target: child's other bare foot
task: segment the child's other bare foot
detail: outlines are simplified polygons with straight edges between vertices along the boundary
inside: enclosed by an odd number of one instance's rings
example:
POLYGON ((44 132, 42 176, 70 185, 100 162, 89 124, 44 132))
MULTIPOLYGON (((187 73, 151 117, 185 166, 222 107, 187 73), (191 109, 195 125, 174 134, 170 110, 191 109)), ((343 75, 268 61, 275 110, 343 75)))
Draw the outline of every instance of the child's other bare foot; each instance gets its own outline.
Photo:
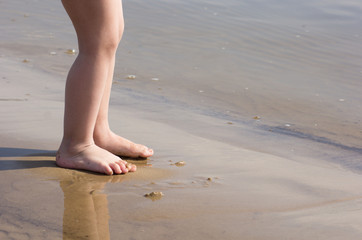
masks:
POLYGON ((153 155, 153 150, 143 145, 134 143, 126 139, 115 134, 111 131, 97 132, 95 130, 94 139, 96 145, 118 156, 130 157, 133 158, 139 158, 137 157, 145 158, 149 157, 153 155))
POLYGON ((132 164, 127 164, 127 162, 107 151, 99 147, 94 144, 92 144, 76 151, 70 151, 62 146, 60 148, 56 156, 56 164, 61 167, 66 168, 85 170, 101 173, 109 175, 115 174, 119 174, 136 171, 136 166, 132 164))

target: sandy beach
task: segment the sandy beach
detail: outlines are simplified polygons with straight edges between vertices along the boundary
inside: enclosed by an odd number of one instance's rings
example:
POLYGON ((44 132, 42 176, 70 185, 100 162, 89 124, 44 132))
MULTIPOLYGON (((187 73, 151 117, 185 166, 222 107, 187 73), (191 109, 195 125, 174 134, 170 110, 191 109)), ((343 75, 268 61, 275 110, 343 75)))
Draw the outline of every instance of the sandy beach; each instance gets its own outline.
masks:
POLYGON ((362 4, 357 1, 340 2, 308 1, 302 3, 237 1, 155 1, 151 4, 142 0, 124 1, 126 30, 118 52, 110 110, 110 123, 114 131, 129 139, 153 147, 155 155, 146 160, 126 159, 138 165, 137 172, 123 175, 105 176, 88 172, 58 168, 55 164, 55 153, 61 141, 64 103, 64 86, 67 73, 78 52, 74 30, 59 1, 22 0, 0 2, 0 73, 0 239, 231 239, 254 240, 293 239, 360 239, 362 235, 362 95, 362 29, 362 4), (162 192, 163 196, 155 199, 144 197, 150 192, 162 192))

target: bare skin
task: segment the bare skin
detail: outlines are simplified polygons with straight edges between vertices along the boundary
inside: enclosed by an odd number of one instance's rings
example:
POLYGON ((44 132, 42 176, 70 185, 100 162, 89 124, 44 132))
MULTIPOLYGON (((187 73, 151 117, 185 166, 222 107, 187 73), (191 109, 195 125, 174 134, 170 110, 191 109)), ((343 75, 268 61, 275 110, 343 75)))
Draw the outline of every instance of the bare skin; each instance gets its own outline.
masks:
POLYGON ((56 157, 56 162, 59 167, 87 170, 102 173, 109 175, 125 173, 137 170, 135 165, 130 166, 116 155, 132 157, 148 157, 153 155, 153 150, 143 145, 134 143, 113 133, 110 129, 108 119, 109 102, 115 61, 115 54, 123 33, 124 25, 122 6, 121 0, 62 0, 63 5, 73 23, 78 37, 79 53, 69 72, 66 85, 65 98, 64 131, 62 142, 56 157))

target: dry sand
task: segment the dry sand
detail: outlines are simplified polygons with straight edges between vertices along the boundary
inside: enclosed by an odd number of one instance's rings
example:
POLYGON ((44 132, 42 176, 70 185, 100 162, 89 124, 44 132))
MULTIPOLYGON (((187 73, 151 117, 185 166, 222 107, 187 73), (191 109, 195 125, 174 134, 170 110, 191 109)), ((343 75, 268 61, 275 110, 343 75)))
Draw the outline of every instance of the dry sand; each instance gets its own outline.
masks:
MULTIPOLYGON (((344 122, 346 126, 334 130, 340 123, 334 120, 333 109, 318 117, 317 122, 326 122, 325 131, 309 132, 302 123, 313 122, 308 111, 318 111, 319 107, 301 108, 295 112, 291 106, 271 97, 274 93, 269 89, 262 89, 249 97, 261 111, 267 113, 270 106, 290 114, 301 127, 289 131, 287 127, 252 117, 256 114, 247 108, 249 116, 236 118, 218 111, 220 95, 215 95, 215 100, 194 96, 190 97, 187 91, 182 92, 182 83, 174 83, 175 90, 165 93, 165 89, 172 89, 172 83, 162 83, 163 78, 151 70, 164 60, 140 64, 136 71, 128 66, 140 59, 129 54, 127 66, 117 70, 114 87, 116 92, 112 100, 110 121, 113 129, 127 138, 153 147, 156 154, 146 161, 136 161, 138 172, 117 176, 106 176, 80 171, 57 168, 53 160, 62 132, 64 75, 75 56, 64 53, 69 48, 74 48, 74 34, 62 10, 53 10, 60 4, 37 2, 38 8, 32 6, 30 0, 17 9, 15 2, 2 3, 2 19, 6 24, 2 28, 7 34, 1 42, 0 73, 0 239, 246 239, 260 240, 281 239, 360 239, 362 235, 362 188, 360 135, 358 134, 360 109, 344 122), (156 201, 143 196, 155 190, 165 195, 156 201), (262 101, 254 100, 270 91, 270 98, 265 99, 266 108, 262 108, 262 101), (136 74, 135 81, 120 80, 119 75, 126 76, 136 74), (345 141, 340 141, 339 131, 347 129, 345 141), (160 80, 143 83, 140 79, 151 79, 159 76, 160 80), (45 31, 56 25, 52 35, 45 31), (40 24, 42 30, 36 30, 33 24, 40 24), (215 109, 208 108, 208 103, 215 103, 215 109), (186 161, 184 166, 174 165, 180 161, 186 161), (352 117, 356 124, 348 124, 352 117), (303 119, 296 116, 307 115, 303 119)), ((148 48, 142 45, 134 46, 135 51, 145 50, 145 56, 152 60, 163 48, 162 43, 148 48)), ((140 1, 126 3, 132 14, 140 10, 140 1)), ((159 74, 166 77, 172 69, 158 67, 159 74)), ((186 82, 183 89, 199 88, 199 82, 192 86, 186 82)), ((127 50, 132 46, 126 36, 123 47, 127 50)), ((152 44, 153 32, 143 31, 152 44)), ((173 34, 174 38, 189 44, 186 38, 173 34)), ((345 93, 350 93, 351 85, 346 84, 345 93)), ((224 99, 229 102, 235 95, 224 99)), ((354 94, 353 101, 360 99, 354 94)), ((209 59, 204 56, 205 65, 209 59)))

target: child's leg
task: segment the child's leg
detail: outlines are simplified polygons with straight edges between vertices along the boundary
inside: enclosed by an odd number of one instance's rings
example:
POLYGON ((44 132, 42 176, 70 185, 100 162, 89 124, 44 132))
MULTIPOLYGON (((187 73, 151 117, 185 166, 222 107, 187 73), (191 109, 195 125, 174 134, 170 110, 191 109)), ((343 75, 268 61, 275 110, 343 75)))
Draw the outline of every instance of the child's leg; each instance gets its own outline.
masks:
POLYGON ((148 157, 153 155, 153 150, 143 145, 134 143, 113 133, 110 129, 108 118, 109 100, 112 82, 113 76, 113 69, 109 71, 112 73, 109 77, 105 91, 102 100, 99 113, 97 119, 95 127, 94 136, 94 140, 97 146, 99 146, 119 156, 138 157, 148 157))
MULTIPOLYGON (((62 0, 64 6, 73 23, 77 33, 79 48, 79 54, 68 75, 66 87, 64 124, 64 136, 56 159, 58 166, 69 168, 83 169, 98 172, 109 174, 116 173, 116 174, 129 172, 125 162, 116 156, 94 144, 93 135, 96 121, 105 89, 110 67, 113 63, 114 54, 118 45, 119 35, 118 36, 119 9, 121 0, 62 0)), ((136 170, 134 166, 130 171, 136 170)))
MULTIPOLYGON (((114 55, 108 72, 107 81, 103 95, 100 108, 97 119, 95 127, 94 136, 94 140, 97 146, 99 146, 115 154, 120 156, 137 157, 148 157, 153 155, 153 150, 139 144, 136 144, 113 133, 110 129, 108 119, 109 101, 112 83, 113 81, 113 76, 115 59, 115 55, 114 55)), ((118 14, 119 18, 118 27, 118 32, 119 40, 120 42, 123 33, 124 25, 123 14, 122 10, 121 1, 119 1, 120 7, 116 9, 120 10, 118 14)))

